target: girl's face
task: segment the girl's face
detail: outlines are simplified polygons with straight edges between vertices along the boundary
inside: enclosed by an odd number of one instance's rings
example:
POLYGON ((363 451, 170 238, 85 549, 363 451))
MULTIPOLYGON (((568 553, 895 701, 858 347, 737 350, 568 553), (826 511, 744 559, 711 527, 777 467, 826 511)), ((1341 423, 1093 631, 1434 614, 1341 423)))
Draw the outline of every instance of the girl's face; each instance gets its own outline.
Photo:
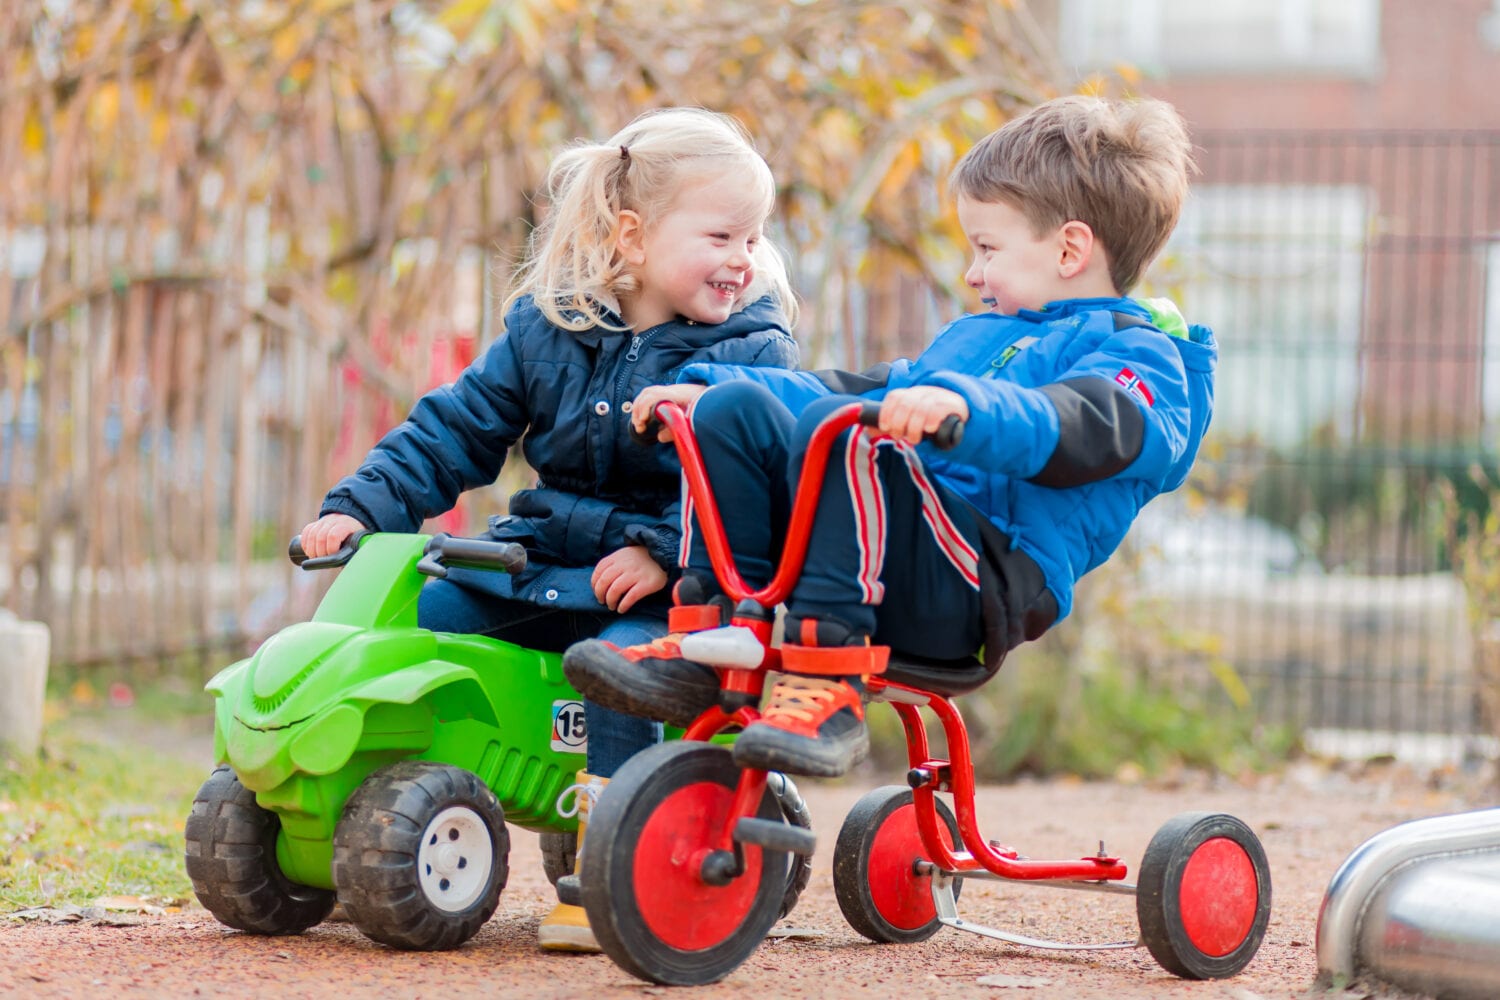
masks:
POLYGON ((681 190, 670 208, 649 223, 634 212, 621 212, 620 248, 641 286, 621 301, 623 319, 637 332, 679 317, 708 325, 725 322, 754 278, 753 254, 760 239, 766 217, 763 198, 737 173, 727 173, 694 180, 681 190))

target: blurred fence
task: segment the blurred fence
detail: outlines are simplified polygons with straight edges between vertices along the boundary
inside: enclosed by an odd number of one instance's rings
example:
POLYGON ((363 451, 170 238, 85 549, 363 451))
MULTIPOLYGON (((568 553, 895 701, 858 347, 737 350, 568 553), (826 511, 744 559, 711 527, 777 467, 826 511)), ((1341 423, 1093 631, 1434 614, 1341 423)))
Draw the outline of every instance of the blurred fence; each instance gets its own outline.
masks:
MULTIPOLYGON (((1268 719, 1302 726, 1470 733, 1480 728, 1479 680, 1494 655, 1484 620, 1493 611, 1456 558, 1465 532, 1484 522, 1494 490, 1500 387, 1500 134, 1243 133, 1200 136, 1202 173, 1188 214, 1150 282, 1218 331, 1222 354, 1215 423, 1191 486, 1151 508, 1105 577, 1132 597, 1127 618, 1081 601, 1076 627, 1115 633, 1101 648, 1123 649, 1120 631, 1135 631, 1151 670, 1219 696, 1244 689, 1268 719)), ((51 623, 58 662, 136 664, 139 671, 178 655, 206 664, 242 651, 283 622, 310 612, 318 581, 290 570, 280 552, 336 474, 349 470, 415 391, 452 377, 488 335, 491 260, 461 245, 405 244, 398 252, 450 258, 438 295, 454 305, 416 330, 375 329, 352 361, 257 285, 186 273, 123 274, 114 232, 10 227, 0 257, 0 310, 40 317, 3 342, 0 427, 0 601, 20 615, 51 623), (366 372, 397 369, 410 377, 402 392, 370 381, 366 372)), ((892 344, 917 316, 940 320, 951 299, 890 303, 891 282, 871 281, 883 301, 848 299, 849 329, 810 331, 824 344, 892 344)), ((275 236, 250 212, 232 232, 255 258, 275 236)), ((506 492, 497 488, 446 526, 475 528, 506 492)), ((153 247, 138 246, 122 257, 149 262, 153 247)))
POLYGON ((1500 133, 1265 132, 1200 135, 1202 178, 1155 281, 1218 330, 1222 354, 1213 431, 1190 491, 1149 511, 1132 536, 1141 594, 1175 639, 1156 666, 1182 681, 1214 688, 1228 666, 1268 719, 1304 727, 1467 733, 1486 727, 1479 700, 1494 653, 1488 618, 1500 612, 1466 559, 1496 497, 1500 385, 1500 133))

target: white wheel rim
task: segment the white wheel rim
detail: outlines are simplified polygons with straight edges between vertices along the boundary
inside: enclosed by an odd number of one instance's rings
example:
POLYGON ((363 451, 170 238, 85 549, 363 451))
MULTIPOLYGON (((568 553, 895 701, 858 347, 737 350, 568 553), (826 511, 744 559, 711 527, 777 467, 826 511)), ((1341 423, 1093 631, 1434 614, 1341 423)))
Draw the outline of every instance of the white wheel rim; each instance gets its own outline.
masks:
POLYGON ((489 881, 493 866, 493 842, 489 831, 478 813, 467 807, 456 806, 444 809, 425 827, 417 855, 419 883, 425 896, 435 907, 446 912, 461 912, 479 899, 489 881))

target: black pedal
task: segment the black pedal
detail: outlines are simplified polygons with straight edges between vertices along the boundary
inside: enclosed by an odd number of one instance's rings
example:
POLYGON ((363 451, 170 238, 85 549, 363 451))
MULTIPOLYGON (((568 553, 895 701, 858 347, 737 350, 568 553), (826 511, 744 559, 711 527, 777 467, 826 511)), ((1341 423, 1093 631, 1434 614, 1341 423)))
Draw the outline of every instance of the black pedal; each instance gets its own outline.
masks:
POLYGON ((566 905, 583 906, 580 881, 576 873, 559 877, 555 887, 558 901, 566 905))

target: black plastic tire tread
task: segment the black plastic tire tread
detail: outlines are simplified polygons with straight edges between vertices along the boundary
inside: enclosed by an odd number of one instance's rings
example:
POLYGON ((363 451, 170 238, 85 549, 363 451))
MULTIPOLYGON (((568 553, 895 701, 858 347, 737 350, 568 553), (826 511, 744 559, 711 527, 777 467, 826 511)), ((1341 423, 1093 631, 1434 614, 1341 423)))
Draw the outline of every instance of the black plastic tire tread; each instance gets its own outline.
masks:
POLYGON ((572 831, 565 832, 543 831, 539 833, 539 842, 545 875, 555 888, 559 878, 574 873, 576 862, 577 834, 572 831))
POLYGON ((323 921, 333 909, 336 895, 331 891, 290 882, 280 870, 274 850, 281 823, 276 814, 259 806, 253 792, 243 786, 229 766, 216 767, 197 793, 185 825, 185 866, 198 901, 220 922, 231 928, 262 935, 295 935, 323 921))
POLYGON ((494 794, 477 776, 464 769, 428 761, 400 761, 374 772, 350 797, 335 830, 332 872, 339 900, 352 922, 369 938, 399 949, 429 951, 453 949, 470 939, 493 914, 508 879, 509 838, 502 809, 494 794), (494 857, 489 886, 469 908, 455 914, 434 907, 421 889, 416 865, 421 835, 436 814, 453 805, 471 808, 484 820, 493 841, 494 857))

